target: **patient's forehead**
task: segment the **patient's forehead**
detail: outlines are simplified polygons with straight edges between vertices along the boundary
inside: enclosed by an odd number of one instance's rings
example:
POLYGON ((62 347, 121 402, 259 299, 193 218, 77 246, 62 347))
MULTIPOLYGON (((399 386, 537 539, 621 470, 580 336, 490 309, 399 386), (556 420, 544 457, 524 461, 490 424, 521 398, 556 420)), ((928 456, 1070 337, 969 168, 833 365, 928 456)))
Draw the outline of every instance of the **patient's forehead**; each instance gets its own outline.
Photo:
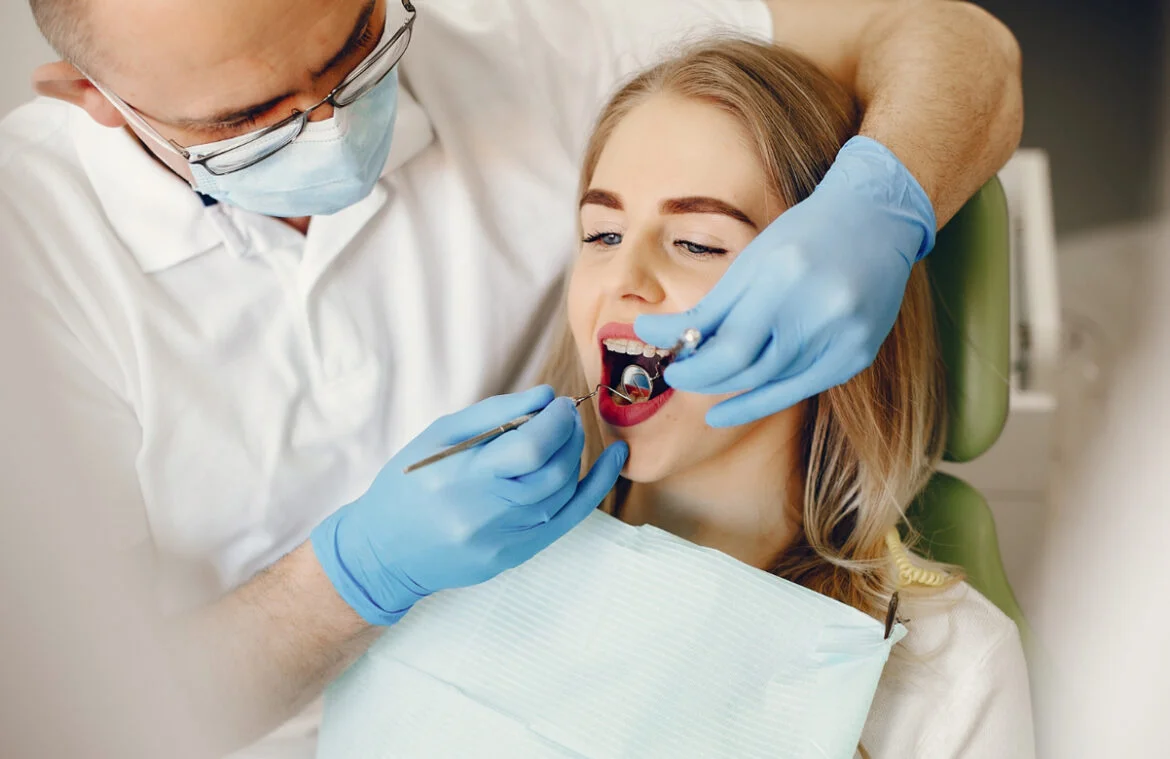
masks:
POLYGON ((591 185, 618 193, 629 205, 639 202, 656 205, 664 198, 712 196, 733 204, 755 218, 772 218, 780 211, 767 188, 767 177, 746 132, 733 116, 713 104, 669 94, 655 94, 630 111, 614 129, 600 156, 591 185))

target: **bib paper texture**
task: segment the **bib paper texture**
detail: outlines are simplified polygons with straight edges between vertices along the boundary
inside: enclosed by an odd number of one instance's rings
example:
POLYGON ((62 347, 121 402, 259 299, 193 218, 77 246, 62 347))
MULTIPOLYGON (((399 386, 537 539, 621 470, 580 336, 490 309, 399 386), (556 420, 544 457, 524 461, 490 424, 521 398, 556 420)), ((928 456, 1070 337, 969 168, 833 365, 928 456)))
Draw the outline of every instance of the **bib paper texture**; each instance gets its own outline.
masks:
POLYGON ((567 536, 525 564, 480 586, 441 593, 420 603, 328 690, 318 753, 321 759, 476 757, 583 757, 605 759, 618 757, 853 758, 890 647, 906 633, 901 626, 885 641, 882 624, 849 606, 652 527, 632 527, 598 511, 567 536))

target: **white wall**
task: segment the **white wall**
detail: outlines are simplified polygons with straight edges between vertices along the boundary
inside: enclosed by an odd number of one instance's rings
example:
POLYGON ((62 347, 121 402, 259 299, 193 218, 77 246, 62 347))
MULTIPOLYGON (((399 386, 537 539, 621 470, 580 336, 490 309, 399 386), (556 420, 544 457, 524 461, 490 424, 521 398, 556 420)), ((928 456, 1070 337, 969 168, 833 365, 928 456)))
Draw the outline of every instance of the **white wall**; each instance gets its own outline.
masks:
POLYGON ((33 96, 29 81, 30 73, 36 66, 56 59, 54 53, 41 36, 34 23, 27 2, 23 0, 0 0, 0 117, 33 96))

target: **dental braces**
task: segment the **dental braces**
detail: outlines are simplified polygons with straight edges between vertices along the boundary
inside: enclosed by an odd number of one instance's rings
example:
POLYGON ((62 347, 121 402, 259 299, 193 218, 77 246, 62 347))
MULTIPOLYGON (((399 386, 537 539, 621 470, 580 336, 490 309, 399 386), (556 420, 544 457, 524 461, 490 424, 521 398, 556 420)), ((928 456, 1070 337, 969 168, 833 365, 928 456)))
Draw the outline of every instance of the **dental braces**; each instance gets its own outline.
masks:
POLYGON ((660 357, 655 366, 655 372, 652 376, 645 368, 635 363, 627 366, 623 371, 618 384, 622 387, 623 392, 619 392, 611 388, 607 388, 629 403, 639 403, 648 401, 654 390, 654 382, 661 378, 665 366, 679 359, 688 357, 694 353, 702 339, 700 331, 692 327, 684 332, 681 338, 665 355, 660 357))
MULTIPOLYGON (((540 411, 535 411, 512 420, 447 448, 406 467, 403 471, 406 475, 466 450, 479 446, 521 426, 536 417, 540 411)), ((672 357, 672 361, 689 356, 696 350, 701 340, 701 333, 696 329, 692 328, 685 331, 681 339, 669 352, 672 357)), ((589 395, 572 398, 575 407, 596 396, 604 389, 631 403, 643 402, 649 398, 649 392, 642 400, 635 400, 628 392, 628 388, 623 385, 623 391, 600 383, 589 395)), ((649 373, 642 370, 647 376, 651 394, 654 381, 660 377, 662 361, 658 371, 654 377, 649 377, 649 373)), ((638 387, 638 394, 643 390, 638 387)), ((624 380, 626 372, 622 372, 624 380)))

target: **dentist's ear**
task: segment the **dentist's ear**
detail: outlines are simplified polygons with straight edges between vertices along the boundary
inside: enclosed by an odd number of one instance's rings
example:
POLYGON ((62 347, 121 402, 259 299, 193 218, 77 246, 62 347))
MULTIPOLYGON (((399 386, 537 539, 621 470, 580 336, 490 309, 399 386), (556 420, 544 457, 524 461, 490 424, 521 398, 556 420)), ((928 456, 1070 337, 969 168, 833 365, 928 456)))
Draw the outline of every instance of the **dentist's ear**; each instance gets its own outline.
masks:
POLYGON ((118 111, 93 85, 77 68, 65 61, 59 61, 54 63, 43 65, 36 69, 31 77, 35 91, 40 95, 57 99, 82 108, 98 123, 107 127, 120 127, 125 125, 126 121, 118 111))

